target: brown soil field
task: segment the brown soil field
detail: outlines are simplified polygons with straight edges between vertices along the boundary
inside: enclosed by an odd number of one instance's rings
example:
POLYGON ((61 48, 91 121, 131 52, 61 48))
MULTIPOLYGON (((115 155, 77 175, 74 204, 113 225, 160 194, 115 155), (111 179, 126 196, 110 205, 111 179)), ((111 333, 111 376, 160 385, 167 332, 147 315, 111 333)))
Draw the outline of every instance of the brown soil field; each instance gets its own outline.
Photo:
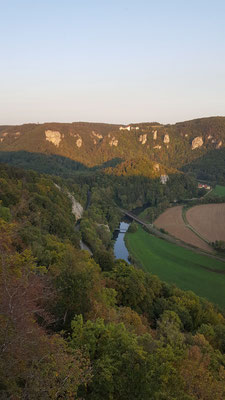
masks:
POLYGON ((198 233, 209 241, 212 242, 216 240, 225 240, 225 203, 219 204, 207 204, 203 205, 195 206, 189 209, 186 214, 186 218, 189 223, 198 233))
POLYGON ((166 230, 170 234, 175 237, 185 242, 208 252, 212 252, 212 248, 206 243, 193 233, 190 229, 186 227, 182 217, 182 206, 177 206, 168 209, 163 213, 154 221, 154 225, 158 228, 162 228, 166 230))

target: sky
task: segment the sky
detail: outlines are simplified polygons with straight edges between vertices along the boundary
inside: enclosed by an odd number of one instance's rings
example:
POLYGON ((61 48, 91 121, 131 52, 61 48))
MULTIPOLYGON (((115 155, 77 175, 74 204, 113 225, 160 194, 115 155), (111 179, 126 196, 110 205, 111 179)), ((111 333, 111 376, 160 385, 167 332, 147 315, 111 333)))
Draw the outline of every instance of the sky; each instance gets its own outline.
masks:
POLYGON ((47 122, 54 121, 63 122, 84 121, 122 123, 155 121, 163 123, 170 123, 215 115, 225 115, 225 0, 220 0, 55 0, 0 0, 0 124, 20 124, 30 122, 47 122))

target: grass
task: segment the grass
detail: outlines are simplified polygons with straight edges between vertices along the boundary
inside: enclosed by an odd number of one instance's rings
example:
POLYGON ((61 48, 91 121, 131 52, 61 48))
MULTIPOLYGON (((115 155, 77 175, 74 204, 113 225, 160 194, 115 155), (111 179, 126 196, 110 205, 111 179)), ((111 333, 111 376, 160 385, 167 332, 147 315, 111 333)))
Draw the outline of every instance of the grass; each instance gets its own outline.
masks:
POLYGON ((212 191, 211 193, 210 191, 210 195, 214 195, 224 197, 225 195, 225 186, 216 185, 216 186, 212 191))
POLYGON ((133 233, 127 233, 125 237, 126 239, 126 244, 131 256, 140 264, 143 270, 157 275, 160 279, 175 285, 184 290, 191 290, 198 295, 207 299, 225 309, 225 274, 218 273, 212 271, 225 271, 225 264, 221 261, 202 255, 163 240, 151 235, 145 231, 139 226, 137 232, 133 233))

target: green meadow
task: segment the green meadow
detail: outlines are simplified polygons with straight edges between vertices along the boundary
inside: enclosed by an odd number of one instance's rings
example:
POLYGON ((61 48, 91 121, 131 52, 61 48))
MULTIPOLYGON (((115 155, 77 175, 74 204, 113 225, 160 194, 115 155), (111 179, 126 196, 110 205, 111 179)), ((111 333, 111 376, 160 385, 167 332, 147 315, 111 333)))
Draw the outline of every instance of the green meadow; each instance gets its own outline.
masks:
POLYGON ((210 191, 210 195, 214 195, 224 197, 225 195, 225 186, 217 185, 216 186, 212 191, 211 193, 210 191))
POLYGON ((139 226, 137 232, 133 233, 127 233, 125 237, 127 247, 131 255, 142 268, 145 271, 156 275, 162 280, 175 285, 184 290, 191 290, 198 295, 207 299, 225 309, 225 263, 210 257, 196 253, 190 250, 178 246, 156 237, 146 232, 139 226), (213 272, 213 270, 224 272, 224 273, 213 272))

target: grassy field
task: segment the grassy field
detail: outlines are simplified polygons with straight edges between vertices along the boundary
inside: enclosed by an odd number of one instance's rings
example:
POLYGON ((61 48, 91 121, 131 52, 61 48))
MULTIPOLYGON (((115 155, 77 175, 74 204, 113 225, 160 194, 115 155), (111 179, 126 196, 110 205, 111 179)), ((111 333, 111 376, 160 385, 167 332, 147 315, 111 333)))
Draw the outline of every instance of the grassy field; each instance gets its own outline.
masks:
POLYGON ((126 244, 131 256, 133 256, 146 272, 152 273, 156 275, 162 280, 172 284, 176 284, 180 288, 186 290, 191 290, 198 295, 207 299, 225 309, 225 274, 214 272, 212 270, 225 272, 225 264, 221 261, 193 252, 189 250, 170 243, 151 235, 144 231, 139 225, 137 233, 126 233, 126 244))
POLYGON ((210 195, 214 195, 224 197, 225 195, 225 186, 216 185, 216 186, 212 191, 211 193, 210 191, 210 195))

